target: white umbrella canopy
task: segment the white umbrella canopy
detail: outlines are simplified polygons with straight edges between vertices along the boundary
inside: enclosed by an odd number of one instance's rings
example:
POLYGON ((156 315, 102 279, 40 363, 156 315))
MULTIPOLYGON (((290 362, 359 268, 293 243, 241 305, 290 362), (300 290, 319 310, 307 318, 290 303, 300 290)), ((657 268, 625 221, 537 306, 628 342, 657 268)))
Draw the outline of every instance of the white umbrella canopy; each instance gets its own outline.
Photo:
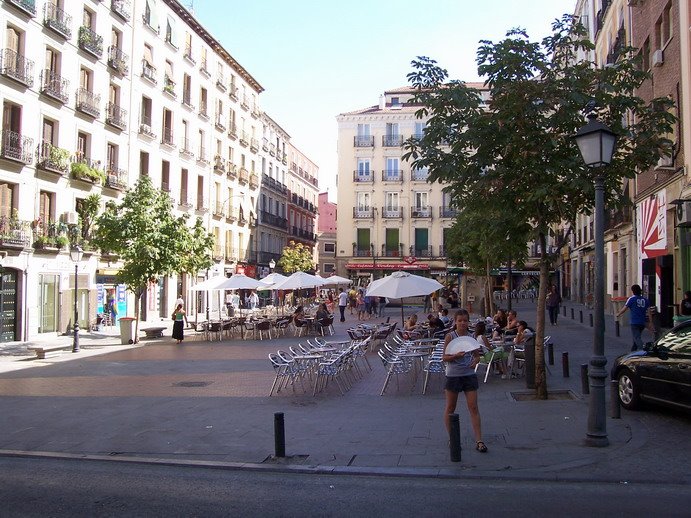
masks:
MULTIPOLYGON (((408 297, 428 295, 443 287, 442 284, 433 279, 411 274, 403 271, 397 271, 384 278, 373 281, 368 287, 366 293, 367 296, 374 296, 401 299, 408 297)), ((403 304, 401 304, 401 313, 402 323, 404 323, 403 304)))
POLYGON ((322 277, 325 286, 330 286, 339 285, 350 284, 354 281, 337 275, 333 275, 328 277, 322 277))
POLYGON ((279 273, 274 272, 259 280, 261 284, 265 285, 265 288, 270 289, 275 289, 273 285, 277 284, 289 278, 279 273))
POLYGON ((193 291, 205 291, 222 290, 223 288, 217 287, 228 278, 224 276, 215 276, 217 277, 212 277, 201 282, 190 288, 193 291))
POLYGON ((266 287, 257 280, 242 274, 235 274, 231 277, 225 279, 225 281, 218 285, 215 289, 227 290, 250 289, 254 289, 266 287))
POLYGON ((320 287, 324 285, 324 280, 319 277, 305 273, 305 272, 297 271, 283 281, 275 284, 270 288, 277 290, 288 290, 320 287))

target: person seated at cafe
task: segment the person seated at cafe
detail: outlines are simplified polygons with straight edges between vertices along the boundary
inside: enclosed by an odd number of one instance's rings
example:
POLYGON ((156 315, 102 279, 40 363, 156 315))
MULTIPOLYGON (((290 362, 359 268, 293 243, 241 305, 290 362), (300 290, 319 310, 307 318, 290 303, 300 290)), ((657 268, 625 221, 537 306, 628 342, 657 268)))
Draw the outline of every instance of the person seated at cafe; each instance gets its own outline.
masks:
POLYGON ((443 331, 446 327, 444 323, 436 314, 430 313, 427 318, 428 324, 430 331, 431 335, 439 331, 443 331))
POLYGON ((486 322, 481 321, 475 324, 474 338, 478 341, 482 349, 484 361, 488 363, 491 361, 500 360, 494 364, 497 368, 503 379, 506 379, 507 366, 506 363, 507 354, 501 345, 495 347, 490 342, 487 336, 486 322))
POLYGON ((293 323, 298 327, 300 327, 306 324, 304 309, 302 305, 299 305, 295 310, 293 314, 293 323))
POLYGON ((529 338, 533 336, 533 332, 532 330, 525 321, 518 321, 517 333, 514 339, 514 344, 518 345, 522 345, 526 343, 529 338))
POLYGON ((421 330, 421 326, 418 322, 418 318, 416 314, 412 314, 406 321, 403 327, 403 338, 408 339, 419 338, 421 330))
POLYGON ((315 315, 317 320, 320 321, 320 320, 328 318, 330 316, 330 312, 328 310, 326 303, 320 303, 315 315))
POLYGON ((507 324, 504 329, 504 335, 514 335, 518 332, 519 322, 517 318, 517 312, 514 310, 509 310, 507 316, 507 324))
POLYGON ((441 308, 439 315, 439 320, 443 323, 445 327, 449 326, 451 322, 450 318, 448 315, 448 309, 446 308, 441 308))

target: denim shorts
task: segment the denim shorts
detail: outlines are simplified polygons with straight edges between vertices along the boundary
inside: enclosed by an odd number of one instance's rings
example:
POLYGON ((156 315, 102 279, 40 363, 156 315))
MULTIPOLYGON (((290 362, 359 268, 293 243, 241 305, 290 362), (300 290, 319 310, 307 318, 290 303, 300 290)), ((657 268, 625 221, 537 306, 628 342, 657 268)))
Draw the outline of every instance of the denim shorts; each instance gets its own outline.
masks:
POLYGON ((476 374, 472 374, 472 375, 456 377, 451 377, 447 376, 446 379, 445 389, 456 393, 473 391, 477 391, 479 387, 478 379, 476 374))

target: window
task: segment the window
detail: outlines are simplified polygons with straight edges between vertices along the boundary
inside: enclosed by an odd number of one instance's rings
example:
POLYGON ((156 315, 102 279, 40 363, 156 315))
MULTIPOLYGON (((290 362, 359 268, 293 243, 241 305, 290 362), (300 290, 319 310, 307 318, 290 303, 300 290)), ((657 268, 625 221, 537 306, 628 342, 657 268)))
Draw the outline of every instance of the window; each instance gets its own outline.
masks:
POLYGON ((205 47, 201 47, 201 61, 200 66, 201 70, 207 71, 207 50, 205 47))
POLYGON ((388 212, 397 212, 400 206, 399 203, 399 192, 385 192, 385 210, 388 212))
POLYGON ((426 124, 422 122, 415 122, 414 138, 421 139, 424 135, 426 128, 426 124))
POLYGON ((143 176, 149 176, 149 153, 142 151, 140 151, 139 167, 140 175, 143 176))
POLYGON ((56 145, 57 139, 57 123, 51 120, 45 118, 43 119, 42 136, 42 141, 52 145, 56 145))
POLYGON ((369 158, 358 158, 357 168, 358 178, 363 179, 371 177, 371 171, 370 169, 371 163, 369 158))
POLYGON ((48 84, 48 80, 50 76, 60 76, 61 53, 49 47, 46 47, 45 60, 45 73, 47 77, 44 78, 44 85, 48 84))
POLYGON ((428 206, 428 192, 414 192, 415 207, 418 209, 426 209, 428 206))
POLYGON ((143 130, 150 132, 152 123, 152 100, 146 97, 142 97, 141 106, 140 126, 141 126, 143 130))
POLYGON ((174 145, 173 134, 173 111, 164 108, 163 113, 163 130, 162 143, 169 145, 174 145))
POLYGON ((331 242, 328 242, 324 243, 324 253, 335 253, 335 243, 331 242))
POLYGON ((650 51, 651 53, 650 44, 650 40, 648 37, 645 41, 641 50, 642 64, 642 70, 646 71, 650 70, 650 51))
POLYGON ((197 184, 197 202, 196 209, 202 209, 205 207, 204 198, 204 175, 198 175, 197 184))
POLYGON ((38 214, 40 221, 44 224, 54 221, 55 213, 55 193, 44 191, 40 191, 39 196, 39 214, 38 214))
POLYGON ((0 218, 7 219, 11 218, 13 215, 13 211, 16 207, 17 201, 16 190, 17 192, 17 185, 4 182, 0 182, 0 218))
POLYGON ((334 273, 335 271, 335 264, 333 263, 323 263, 323 273, 330 274, 334 273))
POLYGON ((385 255, 389 257, 394 257, 399 255, 399 229, 395 228, 385 228, 385 249, 386 251, 385 255))
POLYGON ((176 37, 175 32, 175 22, 172 17, 168 16, 166 22, 165 41, 173 47, 177 49, 176 37))
POLYGON ((75 154, 75 158, 79 161, 87 161, 90 156, 90 135, 83 132, 79 132, 77 136, 77 150, 75 154))
POLYGON ((398 180, 400 176, 399 165, 399 158, 390 157, 386 159, 386 170, 385 174, 387 179, 394 180, 398 180))
POLYGON ((667 44, 672 37, 672 26, 673 22, 671 10, 672 6, 670 1, 666 6, 662 14, 656 23, 655 28, 655 39, 656 49, 664 49, 667 44))
POLYGON ((371 194, 363 192, 358 192, 356 198, 356 205, 358 211, 369 211, 371 206, 371 194))
POLYGON ((170 192, 170 164, 168 161, 162 160, 161 179, 161 190, 166 192, 170 192))
POLYGON ((187 105, 191 107, 191 87, 192 85, 191 80, 191 76, 187 74, 183 74, 183 95, 182 102, 187 105))
POLYGON ((94 16, 95 16, 93 12, 85 8, 83 11, 83 18, 82 25, 88 29, 93 30, 94 28, 94 16))
POLYGON ((199 113, 205 116, 207 115, 207 99, 208 97, 207 90, 203 87, 200 88, 199 105, 199 113))
POLYGON ((198 158, 203 161, 206 157, 205 142, 205 133, 201 128, 198 132, 199 139, 198 158))
POLYGON ((398 136, 399 134, 399 124, 397 123, 387 123, 386 126, 386 135, 389 136, 398 136))
POLYGON ((87 69, 82 67, 80 70, 80 87, 84 90, 90 92, 92 91, 92 72, 87 69))
POLYGON ((109 142, 107 145, 107 170, 114 170, 118 169, 119 159, 119 149, 118 145, 109 142))
POLYGON ((188 169, 182 169, 181 172, 180 183, 180 204, 188 204, 188 169))

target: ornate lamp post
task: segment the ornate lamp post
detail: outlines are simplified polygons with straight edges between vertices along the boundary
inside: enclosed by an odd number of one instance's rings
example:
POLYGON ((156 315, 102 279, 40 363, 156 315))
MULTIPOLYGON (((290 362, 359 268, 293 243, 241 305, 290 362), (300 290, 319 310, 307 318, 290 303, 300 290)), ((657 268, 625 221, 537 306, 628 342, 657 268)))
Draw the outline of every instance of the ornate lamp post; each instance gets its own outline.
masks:
POLYGON ((595 209, 595 273, 593 337, 593 348, 589 371, 590 387, 588 426, 586 441, 586 445, 602 447, 609 444, 606 429, 605 372, 606 358, 604 354, 604 302, 605 288, 604 226, 605 222, 604 203, 604 182, 603 167, 610 163, 614 152, 617 136, 608 128, 597 120, 597 115, 591 113, 587 124, 579 130, 574 137, 586 166, 594 169, 595 209))
POLYGON ((270 273, 273 273, 274 267, 275 269, 276 264, 275 260, 272 258, 269 262, 270 273))
POLYGON ((76 353, 80 351, 79 342, 79 334, 78 311, 78 267, 83 255, 83 251, 81 247, 77 245, 73 245, 70 250, 70 259, 74 262, 75 266, 74 295, 74 314, 73 337, 72 353, 76 353))

